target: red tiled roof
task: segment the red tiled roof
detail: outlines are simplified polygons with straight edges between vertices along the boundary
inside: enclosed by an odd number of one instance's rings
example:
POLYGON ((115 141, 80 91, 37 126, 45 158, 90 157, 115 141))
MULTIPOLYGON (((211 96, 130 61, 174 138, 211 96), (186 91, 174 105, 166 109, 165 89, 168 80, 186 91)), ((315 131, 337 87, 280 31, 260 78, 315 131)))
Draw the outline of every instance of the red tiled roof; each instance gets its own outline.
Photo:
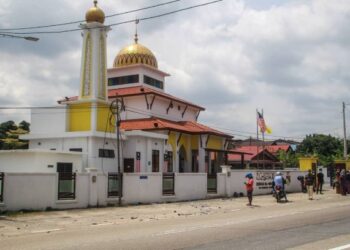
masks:
POLYGON ((152 131, 153 130, 168 130, 175 131, 192 134, 210 134, 225 137, 231 138, 232 136, 226 134, 219 131, 198 123, 190 121, 183 121, 177 122, 153 117, 153 118, 140 119, 130 120, 126 120, 121 122, 121 128, 127 131, 136 130, 152 131))
MULTIPOLYGON (((263 150, 263 147, 261 146, 243 146, 235 148, 235 151, 247 153, 251 154, 247 156, 245 156, 245 160, 250 160, 253 158, 263 150)), ((265 146, 265 150, 266 150, 272 154, 276 154, 279 150, 282 150, 286 152, 289 150, 290 146, 291 145, 275 145, 271 146, 265 146)), ((228 157, 229 161, 236 161, 241 160, 241 159, 240 155, 229 155, 228 157)))
POLYGON ((178 102, 187 105, 194 107, 203 111, 206 109, 202 107, 186 101, 166 93, 149 88, 142 86, 138 86, 134 87, 122 88, 117 89, 113 89, 109 90, 108 94, 109 98, 113 98, 117 96, 119 97, 138 96, 138 95, 151 94, 158 96, 178 102))
POLYGON ((271 153, 274 154, 278 152, 280 150, 287 152, 291 147, 290 145, 270 145, 272 146, 268 146, 264 147, 271 153))
MULTIPOLYGON (((186 105, 196 108, 202 111, 206 109, 202 107, 186 101, 166 93, 149 88, 141 86, 137 86, 135 87, 131 87, 116 89, 112 89, 108 90, 108 97, 111 98, 115 98, 116 96, 121 97, 126 97, 142 95, 146 94, 146 95, 150 94, 172 100, 173 101, 186 105)), ((67 97, 64 99, 58 101, 59 104, 70 101, 74 101, 78 100, 78 96, 73 96, 75 97, 67 97)))

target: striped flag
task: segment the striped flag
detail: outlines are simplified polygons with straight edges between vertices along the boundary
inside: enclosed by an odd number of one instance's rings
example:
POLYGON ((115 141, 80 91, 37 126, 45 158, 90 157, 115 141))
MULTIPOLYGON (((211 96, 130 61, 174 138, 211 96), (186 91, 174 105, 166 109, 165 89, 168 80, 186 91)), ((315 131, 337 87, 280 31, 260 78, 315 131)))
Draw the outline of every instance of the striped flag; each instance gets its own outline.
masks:
POLYGON ((263 116, 260 112, 257 111, 258 120, 258 124, 260 128, 260 131, 263 133, 268 132, 266 133, 271 134, 272 131, 271 130, 266 124, 263 116))

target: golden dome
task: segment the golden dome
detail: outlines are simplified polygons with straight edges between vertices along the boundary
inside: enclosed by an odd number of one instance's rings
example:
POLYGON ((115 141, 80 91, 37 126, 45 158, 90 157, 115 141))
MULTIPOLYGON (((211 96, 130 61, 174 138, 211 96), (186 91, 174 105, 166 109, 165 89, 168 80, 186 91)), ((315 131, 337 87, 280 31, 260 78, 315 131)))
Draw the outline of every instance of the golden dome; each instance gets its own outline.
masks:
POLYGON ((105 15, 103 11, 97 5, 97 0, 95 0, 94 3, 94 7, 90 8, 86 13, 86 21, 87 23, 94 22, 98 22, 102 24, 103 24, 105 19, 105 15))
POLYGON ((119 52, 114 61, 113 67, 121 67, 130 65, 141 64, 147 65, 158 69, 158 65, 157 60, 153 53, 146 47, 138 43, 138 40, 136 36, 135 41, 135 43, 126 47, 119 52))

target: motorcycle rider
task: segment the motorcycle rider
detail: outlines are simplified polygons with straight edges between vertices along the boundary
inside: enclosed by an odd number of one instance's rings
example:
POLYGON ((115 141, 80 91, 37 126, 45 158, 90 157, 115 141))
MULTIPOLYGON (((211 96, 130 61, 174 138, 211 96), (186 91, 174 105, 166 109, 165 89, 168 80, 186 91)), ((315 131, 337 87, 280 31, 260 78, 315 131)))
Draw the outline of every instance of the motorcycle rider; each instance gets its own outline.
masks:
POLYGON ((274 185, 274 189, 276 192, 276 187, 279 186, 281 190, 282 194, 285 199, 286 202, 288 202, 288 200, 286 194, 285 188, 286 180, 284 179, 282 174, 280 173, 282 172, 277 172, 275 176, 273 181, 274 185))

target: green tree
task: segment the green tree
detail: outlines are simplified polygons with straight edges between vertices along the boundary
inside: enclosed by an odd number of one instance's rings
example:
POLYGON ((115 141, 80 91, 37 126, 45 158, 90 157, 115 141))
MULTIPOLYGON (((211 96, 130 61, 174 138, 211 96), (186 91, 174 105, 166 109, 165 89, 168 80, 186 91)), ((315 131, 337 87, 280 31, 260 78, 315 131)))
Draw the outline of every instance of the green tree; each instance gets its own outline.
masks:
POLYGON ((321 165, 328 166, 333 163, 334 159, 338 158, 341 154, 343 150, 343 144, 341 139, 333 137, 332 135, 315 134, 312 135, 307 135, 306 137, 298 147, 297 152, 305 156, 318 156, 320 161, 321 165))
POLYGON ((0 126, 0 150, 22 149, 27 149, 28 147, 28 141, 20 140, 19 137, 20 135, 28 133, 30 124, 27 122, 23 121, 17 126, 14 121, 6 121, 8 122, 1 123, 0 126))
POLYGON ((26 122, 27 121, 23 121, 19 123, 19 128, 20 128, 29 132, 30 130, 30 123, 26 122))
POLYGON ((0 126, 0 131, 4 131, 5 132, 12 130, 16 130, 17 128, 17 126, 14 121, 6 121, 8 122, 1 123, 0 126))
POLYGON ((289 168, 297 168, 298 166, 298 158, 295 152, 286 152, 282 150, 279 150, 277 155, 278 159, 282 162, 284 167, 289 168))

